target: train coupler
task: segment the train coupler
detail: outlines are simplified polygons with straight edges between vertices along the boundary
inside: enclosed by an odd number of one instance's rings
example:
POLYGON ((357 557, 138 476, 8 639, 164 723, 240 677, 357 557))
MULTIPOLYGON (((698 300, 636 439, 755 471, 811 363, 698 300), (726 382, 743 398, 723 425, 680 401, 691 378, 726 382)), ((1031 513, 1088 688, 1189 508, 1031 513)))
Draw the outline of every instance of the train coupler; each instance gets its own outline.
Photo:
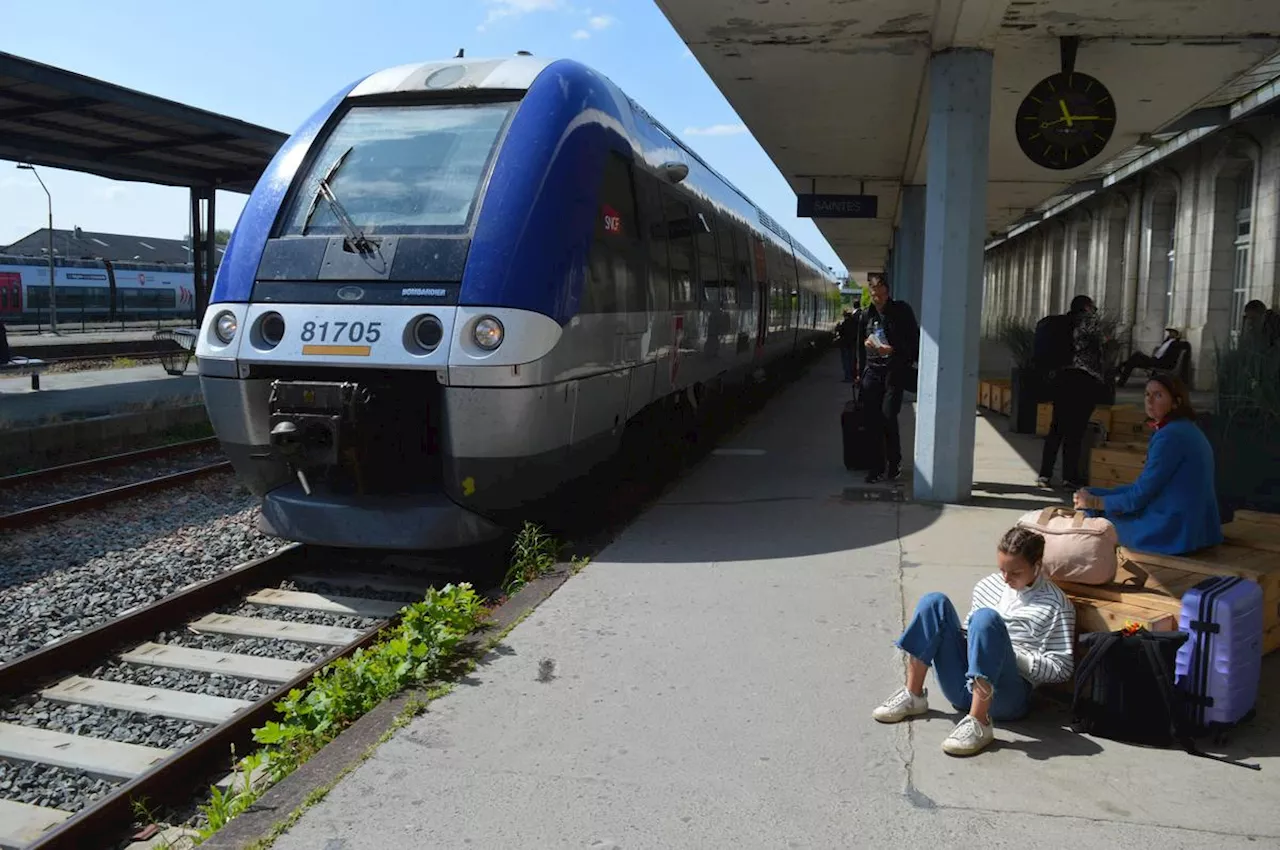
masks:
POLYGON ((270 442, 273 453, 293 470, 306 493, 310 495, 312 488, 307 475, 308 471, 338 467, 352 445, 364 411, 373 396, 368 388, 352 382, 304 382, 276 380, 272 384, 269 406, 270 442))

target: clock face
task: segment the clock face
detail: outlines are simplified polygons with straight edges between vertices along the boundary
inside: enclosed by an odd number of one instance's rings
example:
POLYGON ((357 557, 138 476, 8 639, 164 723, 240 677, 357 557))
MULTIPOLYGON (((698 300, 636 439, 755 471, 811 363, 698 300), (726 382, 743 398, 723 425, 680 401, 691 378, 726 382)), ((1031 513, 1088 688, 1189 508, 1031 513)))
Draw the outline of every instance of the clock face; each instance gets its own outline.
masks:
POLYGON ((1101 153, 1114 132, 1116 114, 1114 101, 1103 84, 1089 75, 1074 72, 1069 74, 1058 73, 1045 78, 1027 94, 1017 112, 1015 131, 1021 149, 1031 161, 1046 168, 1064 170, 1078 167, 1101 153))

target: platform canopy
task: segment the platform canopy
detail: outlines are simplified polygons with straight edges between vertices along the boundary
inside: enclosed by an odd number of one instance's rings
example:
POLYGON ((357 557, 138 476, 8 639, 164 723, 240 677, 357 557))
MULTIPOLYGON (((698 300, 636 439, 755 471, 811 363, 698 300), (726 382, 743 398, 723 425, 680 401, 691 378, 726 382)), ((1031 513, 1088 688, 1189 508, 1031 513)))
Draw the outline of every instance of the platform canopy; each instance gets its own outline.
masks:
POLYGON ((877 195, 878 209, 875 219, 823 218, 815 222, 849 269, 881 269, 898 219, 901 186, 925 184, 929 59, 933 53, 952 48, 982 48, 994 54, 986 230, 994 237, 1055 197, 1065 199, 1143 154, 1166 132, 1222 121, 1229 104, 1280 74, 1280 63, 1268 63, 1280 48, 1280 2, 1271 0, 855 0, 655 0, 670 22, 798 193, 877 195), (1050 170, 1032 163, 1021 150, 1013 132, 1017 107, 1038 81, 1061 70, 1061 37, 1079 37, 1074 69, 1097 78, 1111 91, 1117 110, 1115 132, 1100 154, 1071 171, 1050 170))
POLYGON ((0 52, 0 159, 84 172, 112 179, 188 187, 205 187, 248 193, 287 136, 280 132, 0 52))

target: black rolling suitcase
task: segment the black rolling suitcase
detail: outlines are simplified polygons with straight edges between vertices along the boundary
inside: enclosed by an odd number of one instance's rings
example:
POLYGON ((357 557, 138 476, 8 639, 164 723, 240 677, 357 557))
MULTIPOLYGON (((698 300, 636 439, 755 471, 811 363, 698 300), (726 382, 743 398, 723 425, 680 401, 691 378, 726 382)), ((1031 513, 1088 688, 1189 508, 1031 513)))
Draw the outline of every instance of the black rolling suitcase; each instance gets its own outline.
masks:
POLYGON ((874 459, 874 445, 869 431, 866 413, 861 401, 853 399, 845 403, 841 416, 841 423, 844 464, 847 470, 870 470, 874 459))

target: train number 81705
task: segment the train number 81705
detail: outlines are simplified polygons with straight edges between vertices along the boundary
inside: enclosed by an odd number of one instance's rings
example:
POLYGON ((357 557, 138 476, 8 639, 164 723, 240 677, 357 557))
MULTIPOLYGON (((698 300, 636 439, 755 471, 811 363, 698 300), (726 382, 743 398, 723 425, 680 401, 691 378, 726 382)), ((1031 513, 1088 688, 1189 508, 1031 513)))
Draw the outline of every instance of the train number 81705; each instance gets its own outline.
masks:
POLYGON ((300 336, 301 341, 305 343, 317 342, 326 343, 375 343, 380 339, 382 322, 378 321, 363 322, 359 321, 349 322, 342 321, 322 322, 308 321, 303 324, 300 336))

